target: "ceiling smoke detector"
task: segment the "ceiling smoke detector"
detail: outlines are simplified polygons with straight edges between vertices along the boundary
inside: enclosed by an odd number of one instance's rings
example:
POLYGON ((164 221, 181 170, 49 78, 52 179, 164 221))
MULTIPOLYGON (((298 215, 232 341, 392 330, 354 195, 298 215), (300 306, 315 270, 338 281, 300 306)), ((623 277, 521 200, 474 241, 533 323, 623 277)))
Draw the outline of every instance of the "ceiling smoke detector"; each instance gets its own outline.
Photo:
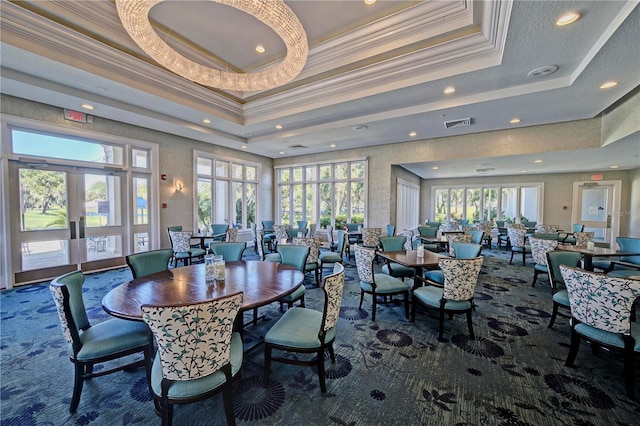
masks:
POLYGON ((470 118, 466 118, 462 119, 458 119, 456 120, 445 121, 444 124, 447 129, 451 128, 466 127, 470 126, 471 124, 472 119, 470 118))
POLYGON ((365 125, 354 125, 353 127, 352 125, 352 130, 357 131, 363 131, 367 129, 368 127, 365 125))
POLYGON ((549 75, 557 71, 558 70, 558 66, 552 65, 548 65, 550 66, 545 66, 537 68, 531 71, 527 74, 528 77, 533 78, 541 77, 549 75))
POLYGON ((477 168, 474 170, 478 173, 483 173, 495 170, 495 168, 477 168))
POLYGON ((308 147, 303 145, 297 144, 296 145, 292 145, 288 146, 287 147, 291 149, 307 149, 308 147))

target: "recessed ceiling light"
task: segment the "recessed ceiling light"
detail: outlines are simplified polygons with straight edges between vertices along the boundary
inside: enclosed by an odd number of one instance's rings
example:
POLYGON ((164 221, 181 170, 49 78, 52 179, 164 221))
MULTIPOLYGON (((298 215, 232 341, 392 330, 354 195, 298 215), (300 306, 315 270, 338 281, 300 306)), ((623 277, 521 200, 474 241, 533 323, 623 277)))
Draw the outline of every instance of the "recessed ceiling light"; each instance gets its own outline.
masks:
POLYGON ((618 82, 616 81, 609 81, 604 83, 599 87, 602 89, 606 89, 614 87, 618 85, 618 82))
POLYGON ((617 169, 620 167, 617 165, 613 165, 609 167, 612 169, 617 169))
POLYGON ((432 168, 433 170, 437 170, 440 168, 437 166, 433 166, 432 168))
POLYGON ((284 127, 280 124, 276 124, 275 127, 275 128, 279 130, 283 128, 284 127))
POLYGON ((249 148, 245 145, 242 145, 241 147, 242 149, 246 149, 249 148))
POLYGON ((284 151, 280 151, 279 153, 280 155, 284 155, 286 153, 284 151))
POLYGON ((364 0, 364 3, 368 5, 372 5, 372 4, 376 3, 377 0, 364 0))
POLYGON ((330 144, 331 149, 332 148, 335 148, 336 146, 336 144, 330 144))
POLYGON ((521 170, 520 173, 526 173, 529 171, 527 170, 521 170))
POLYGON ((242 137, 243 137, 247 138, 253 136, 253 134, 249 132, 244 132, 239 135, 242 137))
POLYGON ((93 110, 95 109, 94 106, 93 106, 89 104, 82 104, 81 107, 88 110, 93 110))
POLYGON ((447 87, 444 89, 444 93, 446 94, 450 94, 455 92, 456 90, 455 88, 450 86, 451 87, 447 87))
POLYGON ((211 120, 210 119, 206 119, 206 118, 201 121, 205 124, 210 124, 211 122, 211 120))
POLYGON ((417 132, 413 131, 409 133, 410 138, 411 137, 415 137, 417 136, 417 132))
POLYGON ((544 161, 542 159, 538 159, 533 162, 535 163, 541 163, 544 161))
POLYGON ((576 21, 580 18, 580 14, 577 12, 569 12, 562 16, 556 21, 556 25, 560 26, 564 26, 572 23, 576 21))
POLYGON ((261 45, 257 45, 255 48, 256 52, 261 53, 265 53, 266 50, 264 46, 261 45))
POLYGON ((513 118, 515 119, 511 119, 510 122, 510 123, 515 124, 520 123, 521 121, 521 119, 517 118, 513 118))

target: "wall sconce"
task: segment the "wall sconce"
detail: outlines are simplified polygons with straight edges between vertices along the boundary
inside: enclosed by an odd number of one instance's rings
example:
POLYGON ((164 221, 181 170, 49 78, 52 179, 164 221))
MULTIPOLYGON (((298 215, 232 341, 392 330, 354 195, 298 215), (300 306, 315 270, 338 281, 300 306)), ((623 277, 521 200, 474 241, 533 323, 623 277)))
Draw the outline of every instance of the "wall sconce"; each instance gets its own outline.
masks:
POLYGON ((183 187, 183 186, 182 182, 178 180, 174 180, 174 186, 175 190, 179 192, 182 191, 183 187))

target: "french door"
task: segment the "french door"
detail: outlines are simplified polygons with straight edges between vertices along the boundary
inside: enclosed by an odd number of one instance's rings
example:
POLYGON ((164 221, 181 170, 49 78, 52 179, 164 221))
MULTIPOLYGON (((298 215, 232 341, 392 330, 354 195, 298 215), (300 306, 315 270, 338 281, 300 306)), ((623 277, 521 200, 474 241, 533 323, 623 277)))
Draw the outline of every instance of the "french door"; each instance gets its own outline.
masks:
POLYGON ((613 184, 588 182, 584 182, 577 185, 578 199, 576 204, 577 210, 577 220, 573 223, 580 223, 584 225, 584 231, 594 232, 594 242, 610 245, 612 241, 612 235, 618 233, 613 231, 619 224, 612 221, 615 205, 615 201, 614 197, 615 189, 613 184))
POLYGON ((9 165, 10 193, 10 223, 12 238, 12 269, 16 284, 48 279, 76 269, 87 271, 105 268, 120 264, 130 242, 126 239, 127 209, 123 208, 126 204, 126 181, 124 172, 110 170, 59 166, 48 164, 28 164, 10 160, 9 165))

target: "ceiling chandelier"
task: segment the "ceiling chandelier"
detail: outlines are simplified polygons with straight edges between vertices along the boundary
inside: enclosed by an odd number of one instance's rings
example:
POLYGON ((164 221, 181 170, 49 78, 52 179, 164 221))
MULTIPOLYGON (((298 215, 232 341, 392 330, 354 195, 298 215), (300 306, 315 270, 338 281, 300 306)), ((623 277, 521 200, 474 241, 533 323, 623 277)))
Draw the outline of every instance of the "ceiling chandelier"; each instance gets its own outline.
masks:
POLYGON ((161 3, 166 0, 115 0, 120 19, 125 29, 136 44, 159 64, 188 80, 210 87, 236 91, 259 91, 278 87, 292 81, 302 70, 308 57, 308 44, 305 30, 297 17, 289 7, 281 0, 258 1, 254 0, 210 0, 240 10, 253 16, 271 28, 283 41, 287 49, 286 57, 278 64, 264 70, 252 73, 242 73, 228 72, 205 66, 185 57, 172 48, 160 38, 150 23, 149 12, 153 6, 161 3))

